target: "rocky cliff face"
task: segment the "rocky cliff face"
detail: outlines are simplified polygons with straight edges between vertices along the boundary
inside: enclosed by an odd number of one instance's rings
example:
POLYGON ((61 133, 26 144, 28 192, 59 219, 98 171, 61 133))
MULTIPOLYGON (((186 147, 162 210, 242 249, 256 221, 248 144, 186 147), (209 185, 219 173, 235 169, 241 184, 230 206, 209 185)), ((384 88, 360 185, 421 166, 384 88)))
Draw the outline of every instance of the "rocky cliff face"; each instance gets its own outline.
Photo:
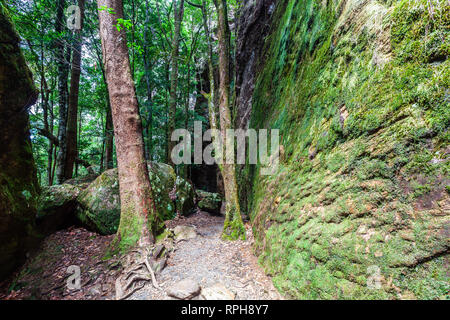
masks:
POLYGON ((237 128, 248 128, 251 112, 251 105, 258 65, 259 65, 265 38, 269 32, 272 18, 275 8, 276 0, 261 0, 259 1, 244 1, 243 7, 240 14, 238 36, 237 40, 236 69, 236 88, 237 104, 240 108, 237 108, 236 125, 237 128))
POLYGON ((0 120, 1 133, 0 138, 0 279, 9 273, 24 257, 34 222, 36 211, 36 206, 33 199, 37 198, 39 190, 29 136, 28 109, 35 102, 37 95, 30 72, 19 47, 19 39, 3 5, 0 2, 0 112, 2 116, 0 120))
POLYGON ((247 185, 243 201, 247 201, 256 240, 256 249, 261 263, 274 278, 275 286, 289 297, 330 299, 343 298, 444 298, 448 293, 450 210, 450 166, 449 49, 450 6, 446 0, 429 1, 425 0, 305 0, 265 1, 247 1, 242 18, 238 58, 242 67, 238 75, 237 124, 244 128, 250 113, 250 128, 279 128, 284 152, 278 174, 271 176, 258 176, 259 171, 246 168, 241 175, 242 184, 247 185), (262 19, 256 23, 252 16, 271 12, 274 3, 273 14, 268 27, 262 19), (258 30, 269 30, 269 36, 258 37, 258 30))

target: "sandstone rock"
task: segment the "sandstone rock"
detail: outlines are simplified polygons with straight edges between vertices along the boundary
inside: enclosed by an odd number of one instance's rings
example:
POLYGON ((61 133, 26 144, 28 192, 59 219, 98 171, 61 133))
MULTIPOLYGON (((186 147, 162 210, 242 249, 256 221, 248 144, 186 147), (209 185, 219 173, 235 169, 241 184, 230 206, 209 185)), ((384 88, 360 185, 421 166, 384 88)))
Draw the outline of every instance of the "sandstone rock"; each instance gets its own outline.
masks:
POLYGON ((70 223, 74 221, 76 209, 76 199, 80 192, 80 190, 78 186, 67 184, 62 184, 43 188, 42 192, 39 198, 37 210, 36 223, 38 231, 44 235, 48 235, 62 228, 70 225, 70 223))
POLYGON ((191 279, 184 279, 173 286, 167 290, 167 294, 171 297, 181 300, 188 300, 193 298, 199 295, 201 289, 197 282, 191 279))
POLYGON ((184 179, 180 177, 176 177, 176 210, 179 214, 184 215, 189 215, 193 210, 195 205, 194 201, 195 193, 193 186, 188 182, 184 179))
POLYGON ((39 194, 39 185, 36 175, 36 167, 34 162, 30 137, 28 109, 36 100, 38 95, 32 78, 32 74, 27 65, 20 48, 20 39, 10 19, 10 15, 2 3, 0 7, 0 108, 1 115, 0 122, 1 133, 0 138, 0 280, 7 276, 16 266, 24 260, 26 250, 35 242, 32 236, 32 230, 36 213, 36 201, 39 194))
POLYGON ((167 258, 164 257, 164 258, 159 259, 158 261, 152 262, 151 266, 153 270, 156 274, 160 273, 167 265, 167 258))
POLYGON ((120 219, 120 201, 119 190, 118 173, 117 169, 112 169, 106 171, 101 175, 86 189, 79 195, 78 200, 79 205, 77 211, 77 215, 80 221, 91 229, 104 235, 113 234, 117 231, 120 219))
MULTIPOLYGON (((120 202, 118 172, 117 168, 106 171, 96 179, 84 190, 79 194, 78 201, 77 216, 82 223, 91 229, 102 234, 113 234, 117 231, 120 219, 120 202)), ((176 211, 175 204, 178 203, 180 210, 187 214, 194 205, 192 186, 187 182, 181 178, 177 178, 172 167, 168 165, 159 163, 152 162, 148 165, 150 181, 154 195, 154 199, 161 220, 168 220, 174 218, 176 211), (170 198, 170 193, 174 190, 175 185, 178 185, 177 191, 178 199, 177 203, 170 198)))
POLYGON ((205 300, 234 300, 235 298, 235 294, 224 286, 224 285, 220 283, 217 283, 211 286, 212 287, 203 288, 201 292, 201 297, 205 300))
POLYGON ((241 11, 236 47, 236 128, 284 128, 282 140, 286 154, 278 174, 263 177, 249 166, 237 169, 242 210, 251 214, 256 251, 267 272, 277 274, 280 292, 299 299, 398 299, 396 285, 402 293, 409 291, 418 299, 439 299, 448 295, 448 289, 440 285, 448 282, 448 211, 446 205, 439 206, 445 186, 449 186, 445 152, 448 148, 441 138, 447 134, 448 119, 429 114, 426 106, 433 105, 434 110, 448 110, 448 89, 444 80, 433 81, 434 90, 429 89, 429 74, 447 68, 439 35, 445 34, 446 23, 436 23, 428 33, 418 33, 429 13, 425 10, 416 10, 418 2, 401 1, 387 2, 351 0, 335 3, 323 1, 315 2, 313 11, 311 1, 277 1, 273 20, 263 19, 269 0, 245 1, 241 11), (382 111, 379 106, 416 93, 415 88, 423 88, 423 100, 397 104, 399 108, 382 111), (414 86, 395 86, 405 74, 414 75, 414 86), (379 291, 368 287, 368 282, 382 278, 395 280, 382 282, 379 291), (331 105, 331 111, 318 112, 317 105, 331 105), (269 38, 263 35, 266 29, 271 29, 269 38), (373 81, 375 75, 380 75, 381 82, 373 81), (332 19, 331 28, 322 28, 332 19), (379 273, 369 273, 375 265, 379 273), (413 48, 412 43, 424 44, 413 48))
POLYGON ((200 209, 214 214, 220 214, 221 212, 222 198, 219 194, 216 193, 212 193, 200 190, 197 190, 198 206, 200 209))
POLYGON ((184 240, 188 240, 196 238, 197 234, 194 227, 188 226, 178 226, 174 228, 175 239, 179 241, 184 240))

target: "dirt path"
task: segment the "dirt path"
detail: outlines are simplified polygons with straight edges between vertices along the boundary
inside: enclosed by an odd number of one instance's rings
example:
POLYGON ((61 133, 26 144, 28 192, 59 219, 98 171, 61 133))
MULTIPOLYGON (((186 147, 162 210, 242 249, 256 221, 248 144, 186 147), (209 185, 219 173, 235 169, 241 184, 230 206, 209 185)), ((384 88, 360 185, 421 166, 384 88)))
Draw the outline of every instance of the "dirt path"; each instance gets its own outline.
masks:
POLYGON ((165 293, 178 282, 185 279, 191 279, 198 283, 201 288, 207 288, 217 284, 221 284, 235 294, 235 299, 282 299, 274 287, 270 278, 266 276, 257 262, 257 258, 252 253, 252 246, 253 237, 250 227, 246 225, 247 231, 247 241, 222 241, 220 237, 224 221, 222 217, 212 216, 204 212, 199 212, 187 218, 171 221, 168 225, 173 228, 179 225, 193 226, 198 234, 194 239, 178 242, 175 251, 171 253, 167 266, 158 277, 158 281, 163 290, 157 291, 150 283, 129 298, 133 300, 152 299, 172 299, 165 293))
MULTIPOLYGON (((107 260, 103 259, 113 236, 101 236, 81 228, 71 228, 55 233, 44 240, 37 251, 32 254, 22 268, 0 285, 0 299, 85 300, 102 300, 115 299, 115 281, 122 271, 114 259, 107 260), (67 272, 67 267, 76 265, 81 268, 81 290, 71 290, 67 289, 67 278, 72 275, 67 272)), ((133 300, 152 299, 172 299, 165 292, 181 280, 192 279, 205 289, 215 284, 220 284, 235 295, 235 299, 282 299, 273 286, 271 279, 265 275, 252 252, 251 246, 253 239, 249 226, 247 226, 247 241, 223 242, 220 237, 224 219, 204 212, 199 212, 187 218, 178 218, 166 223, 169 228, 180 226, 193 226, 197 234, 193 239, 176 242, 174 251, 170 253, 166 266, 156 278, 162 290, 157 290, 149 283, 128 298, 133 300)))

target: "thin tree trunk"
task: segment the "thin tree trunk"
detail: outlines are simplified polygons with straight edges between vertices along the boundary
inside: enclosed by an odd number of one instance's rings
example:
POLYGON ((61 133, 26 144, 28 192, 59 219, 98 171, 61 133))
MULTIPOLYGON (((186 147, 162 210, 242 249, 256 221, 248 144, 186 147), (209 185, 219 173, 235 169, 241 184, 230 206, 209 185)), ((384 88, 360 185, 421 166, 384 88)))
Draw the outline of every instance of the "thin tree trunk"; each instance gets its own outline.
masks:
POLYGON ((215 102, 215 90, 216 92, 214 76, 213 55, 213 50, 210 33, 208 25, 208 12, 207 7, 206 0, 202 0, 202 8, 201 6, 203 21, 203 26, 207 40, 208 54, 208 68, 210 87, 210 93, 208 94, 202 92, 208 102, 208 106, 210 125, 211 129, 218 129, 217 116, 217 112, 215 102))
MULTIPOLYGON (((56 173, 57 183, 63 183, 65 176, 66 137, 67 117, 68 83, 68 74, 69 70, 68 65, 68 61, 70 61, 70 49, 68 46, 67 51, 69 56, 68 60, 64 50, 65 48, 63 39, 59 39, 56 46, 56 56, 58 67, 58 81, 59 103, 59 121, 58 134, 59 146, 57 158, 57 168, 56 173)), ((65 5, 65 0, 59 0, 57 8, 57 16, 55 30, 57 34, 61 34, 65 25, 64 15, 65 5)))
POLYGON ((177 93, 178 85, 178 63, 179 51, 180 35, 181 25, 184 13, 184 0, 174 0, 173 4, 174 8, 174 34, 172 43, 171 66, 171 73, 170 80, 171 84, 170 93, 169 114, 168 143, 168 156, 169 164, 174 165, 171 158, 171 152, 175 145, 175 141, 171 141, 170 137, 171 133, 175 130, 176 120, 177 93))
MULTIPOLYGON (((106 118, 105 131, 106 135, 105 144, 105 150, 104 167, 107 169, 112 169, 114 165, 113 162, 113 141, 114 135, 113 130, 113 123, 111 111, 111 108, 109 100, 107 100, 107 109, 106 118)), ((107 99, 109 99, 109 95, 107 95, 107 99)))
POLYGON ((91 30, 91 37, 93 44, 94 42, 94 47, 98 61, 102 74, 102 78, 106 87, 106 113, 105 136, 105 147, 104 168, 108 169, 112 169, 114 166, 113 159, 114 141, 114 137, 113 122, 112 118, 110 101, 108 89, 108 84, 106 79, 105 70, 100 51, 98 47, 95 43, 94 33, 91 30))
MULTIPOLYGON (((56 147, 50 139, 49 142, 49 146, 47 152, 48 161, 47 162, 47 167, 48 185, 51 186, 53 185, 53 169, 52 171, 53 163, 53 150, 57 148, 56 147)), ((53 126, 54 119, 53 106, 53 102, 52 102, 50 106, 50 109, 49 130, 53 136, 53 130, 54 124, 53 126)), ((52 96, 51 101, 53 101, 53 98, 52 96)))
MULTIPOLYGON (((79 157, 80 140, 81 136, 82 124, 82 112, 81 108, 78 108, 78 123, 77 142, 77 148, 76 159, 80 158, 79 157)), ((75 177, 79 176, 78 175, 79 163, 78 161, 75 161, 75 177)))
MULTIPOLYGON (((170 156, 169 142, 170 138, 169 133, 170 121, 169 117, 170 117, 169 107, 170 93, 170 87, 167 87, 165 94, 165 104, 166 122, 165 131, 166 139, 165 150, 166 162, 169 163, 171 157, 170 156)), ((168 61, 166 64, 165 72, 166 78, 166 83, 168 83, 170 79, 169 66, 170 66, 168 61)))
POLYGON ((77 157, 77 127, 78 123, 77 119, 78 113, 78 105, 79 87, 81 71, 82 30, 83 26, 85 0, 78 0, 78 5, 80 8, 81 17, 80 24, 81 29, 75 32, 73 53, 72 60, 72 66, 69 98, 68 105, 67 122, 66 145, 64 180, 67 180, 72 178, 75 161, 77 157))
POLYGON ((116 27, 117 19, 123 18, 123 7, 122 0, 98 0, 101 41, 106 75, 111 105, 116 142, 119 178, 121 209, 121 217, 116 242, 118 241, 120 249, 125 250, 137 244, 141 246, 149 245, 154 242, 155 236, 161 224, 158 218, 156 207, 153 198, 153 194, 149 179, 147 166, 144 155, 142 127, 134 84, 132 78, 125 30, 118 31, 116 27), (114 15, 105 10, 101 10, 102 5, 115 11, 114 15))
MULTIPOLYGON (((220 128, 224 150, 228 143, 234 149, 234 141, 227 141, 226 131, 232 128, 230 105, 230 41, 231 35, 228 22, 228 17, 226 0, 214 0, 218 13, 218 27, 219 49, 219 72, 220 76, 219 97, 220 128)), ((235 164, 224 161, 220 167, 224 181, 226 204, 226 217, 222 237, 231 240, 245 238, 245 229, 243 225, 240 209, 236 179, 235 164)))
POLYGON ((149 106, 149 115, 147 119, 146 130, 147 137, 148 143, 146 150, 146 159, 151 160, 152 151, 153 147, 153 114, 152 93, 152 89, 150 75, 150 66, 148 60, 147 44, 148 36, 148 30, 150 23, 150 18, 149 1, 147 0, 145 1, 146 11, 146 18, 144 32, 144 56, 143 58, 146 83, 147 93, 147 102, 149 106))
MULTIPOLYGON (((187 73, 187 82, 185 100, 185 129, 189 131, 189 118, 190 120, 189 113, 190 96, 191 80, 191 62, 195 52, 197 44, 197 39, 200 32, 194 33, 194 23, 192 20, 191 29, 191 45, 190 50, 187 61, 188 72, 187 73)), ((185 163, 184 168, 184 177, 189 180, 189 173, 191 166, 185 163)))

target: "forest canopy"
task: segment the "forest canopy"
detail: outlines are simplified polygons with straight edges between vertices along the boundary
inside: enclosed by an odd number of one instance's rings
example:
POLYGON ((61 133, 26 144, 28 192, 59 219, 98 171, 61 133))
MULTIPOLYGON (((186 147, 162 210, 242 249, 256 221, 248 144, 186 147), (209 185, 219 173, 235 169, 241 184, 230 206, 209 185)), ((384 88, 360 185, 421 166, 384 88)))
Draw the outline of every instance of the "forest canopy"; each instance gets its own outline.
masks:
MULTIPOLYGON (((7 1, 6 5, 18 31, 23 40, 21 45, 28 63, 34 75, 36 85, 42 94, 30 111, 31 134, 39 181, 43 186, 58 183, 58 154, 60 147, 54 138, 61 138, 59 128, 66 125, 60 118, 66 114, 60 110, 61 93, 59 80, 62 72, 66 82, 70 83, 74 52, 81 51, 81 73, 79 85, 77 128, 77 160, 73 173, 73 177, 87 175, 89 166, 97 173, 116 165, 115 152, 109 151, 108 138, 112 133, 108 96, 103 63, 96 1, 86 0, 83 27, 81 33, 81 46, 77 47, 75 31, 68 28, 75 13, 69 10, 71 5, 77 5, 77 1, 53 1, 47 0, 25 1, 7 1), (64 4, 63 18, 57 17, 58 5, 64 4), (108 153, 114 157, 108 165, 108 153), (58 47, 63 45, 63 51, 58 54, 58 47)), ((171 61, 175 25, 172 0, 152 0, 140 1, 124 1, 124 18, 119 21, 117 28, 126 30, 131 67, 143 125, 143 132, 147 160, 168 162, 167 152, 171 79, 171 61)), ((201 1, 194 0, 185 4, 183 20, 181 21, 178 62, 178 83, 176 95, 176 128, 193 128, 193 121, 202 121, 205 127, 209 127, 207 106, 202 99, 201 91, 207 91, 208 81, 203 73, 207 68, 207 41, 203 27, 202 12, 199 8, 201 1)), ((208 20, 209 28, 214 29, 217 25, 216 13, 212 0, 204 2, 209 9, 208 20)), ((232 22, 236 20, 237 1, 228 1, 233 38, 237 30, 232 22)), ((214 63, 218 64, 218 57, 214 55, 214 63)), ((69 86, 63 90, 68 96, 69 86)), ((218 44, 213 41, 215 53, 218 44)))

